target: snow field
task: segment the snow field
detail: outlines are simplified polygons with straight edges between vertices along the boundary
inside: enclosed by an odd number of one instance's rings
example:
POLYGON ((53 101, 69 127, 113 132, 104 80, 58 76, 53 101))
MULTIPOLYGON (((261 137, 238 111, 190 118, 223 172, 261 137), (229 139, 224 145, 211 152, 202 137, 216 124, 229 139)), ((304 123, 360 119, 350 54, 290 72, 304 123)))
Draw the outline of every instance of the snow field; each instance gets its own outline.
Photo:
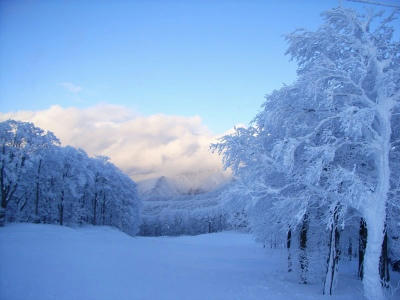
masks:
MULTIPOLYGON (((53 225, 29 224, 10 224, 0 230, 0 300, 7 300, 81 300, 118 299, 122 300, 147 299, 225 299, 229 300, 270 299, 326 299, 321 294, 321 284, 298 285, 296 275, 286 273, 286 252, 281 249, 265 249, 253 241, 251 235, 233 232, 227 232, 192 236, 170 237, 132 237, 110 227, 94 227, 72 228, 53 225)), ((337 294, 329 299, 362 299, 362 284, 349 274, 344 274, 339 284, 337 294)))

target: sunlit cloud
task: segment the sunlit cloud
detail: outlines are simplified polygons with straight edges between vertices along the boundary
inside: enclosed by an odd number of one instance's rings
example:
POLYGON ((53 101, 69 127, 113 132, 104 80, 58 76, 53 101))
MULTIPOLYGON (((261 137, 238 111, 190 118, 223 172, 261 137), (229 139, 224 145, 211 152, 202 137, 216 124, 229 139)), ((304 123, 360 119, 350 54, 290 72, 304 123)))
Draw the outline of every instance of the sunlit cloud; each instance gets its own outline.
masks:
POLYGON ((209 148, 210 143, 215 142, 216 138, 202 122, 199 116, 188 117, 160 114, 148 116, 143 116, 122 106, 103 104, 83 109, 72 107, 65 108, 55 105, 46 110, 34 111, 20 111, 13 113, 0 113, 0 120, 13 119, 32 122, 37 126, 55 133, 64 145, 70 145, 84 149, 90 155, 104 155, 110 157, 111 161, 136 180, 165 176, 173 177, 188 173, 197 173, 206 178, 211 173, 223 173, 221 159, 217 154, 210 153, 209 148))

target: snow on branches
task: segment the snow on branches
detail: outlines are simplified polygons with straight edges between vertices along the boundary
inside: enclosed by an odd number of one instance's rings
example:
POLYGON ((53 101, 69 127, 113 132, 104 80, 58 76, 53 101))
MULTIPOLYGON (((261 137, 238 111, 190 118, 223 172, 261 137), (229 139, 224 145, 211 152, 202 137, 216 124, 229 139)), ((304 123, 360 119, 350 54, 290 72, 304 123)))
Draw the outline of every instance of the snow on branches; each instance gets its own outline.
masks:
POLYGON ((0 123, 0 145, 1 149, 0 158, 0 182, 2 198, 0 212, 0 225, 4 225, 7 220, 13 222, 34 222, 39 223, 108 225, 114 226, 130 234, 136 234, 139 229, 140 216, 139 216, 141 205, 137 195, 136 184, 106 159, 102 157, 89 158, 83 150, 70 147, 60 147, 58 139, 50 132, 46 132, 30 123, 9 120, 0 123))
POLYGON ((392 232, 392 228, 388 228, 388 207, 399 204, 398 181, 398 141, 400 93, 400 43, 393 40, 393 28, 390 24, 395 18, 395 13, 386 18, 379 14, 358 15, 352 10, 337 8, 323 13, 324 23, 316 32, 298 30, 287 36, 289 47, 287 52, 298 64, 298 79, 292 84, 267 95, 263 108, 247 129, 237 129, 234 134, 222 138, 219 144, 213 145, 213 149, 223 153, 226 167, 231 167, 255 203, 253 217, 250 221, 256 235, 264 237, 277 232, 300 231, 300 245, 306 243, 310 222, 318 222, 326 228, 329 252, 323 293, 332 293, 338 270, 339 246, 341 232, 356 222, 348 221, 355 218, 365 220, 368 232, 363 266, 365 295, 370 299, 381 299, 385 297, 382 288, 388 279, 382 275, 382 251, 387 231, 392 232))

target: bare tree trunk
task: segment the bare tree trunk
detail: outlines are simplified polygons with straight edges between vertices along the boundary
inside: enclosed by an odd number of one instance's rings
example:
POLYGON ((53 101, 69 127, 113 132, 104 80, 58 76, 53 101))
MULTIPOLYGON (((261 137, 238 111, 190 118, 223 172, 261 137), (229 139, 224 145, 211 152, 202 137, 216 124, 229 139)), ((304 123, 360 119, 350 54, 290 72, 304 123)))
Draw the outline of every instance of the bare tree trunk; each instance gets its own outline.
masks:
MULTIPOLYGON (((1 194, 0 213, 0 227, 4 226, 6 221, 6 205, 7 207, 6 194, 4 178, 5 174, 4 167, 5 169, 5 163, 4 159, 1 161, 0 178, 0 190, 1 194)), ((2 149, 2 154, 4 158, 5 153, 5 145, 3 142, 2 149)))
POLYGON ((381 283, 384 288, 388 288, 389 287, 390 277, 389 268, 388 249, 388 245, 387 230, 385 225, 385 232, 384 239, 382 245, 382 250, 380 258, 379 267, 381 282, 381 283))
POLYGON ((106 200, 105 193, 103 193, 102 209, 102 225, 105 225, 105 206, 106 200))
POLYGON ((338 228, 338 222, 340 206, 337 204, 334 210, 333 218, 330 230, 329 252, 327 260, 327 267, 323 293, 325 295, 332 295, 334 290, 335 285, 337 280, 338 270, 338 266, 340 254, 339 242, 340 240, 340 232, 338 228))
POLYGON ((288 272, 292 272, 292 267, 291 250, 291 245, 292 231, 290 227, 287 233, 287 243, 288 259, 288 272))
MULTIPOLYGON (((17 177, 15 181, 8 184, 6 184, 5 179, 5 167, 6 163, 4 158, 1 163, 0 176, 0 190, 1 194, 0 215, 0 227, 4 226, 6 222, 6 214, 7 206, 10 201, 13 197, 17 189, 21 174, 21 170, 24 168, 25 164, 26 157, 23 155, 20 162, 17 163, 17 177)), ((3 158, 6 154, 5 149, 5 145, 3 142, 2 148, 2 152, 3 158)))
POLYGON ((307 242, 307 234, 309 225, 308 222, 308 214, 305 214, 303 220, 301 229, 300 234, 300 258, 299 256, 300 262, 300 267, 301 271, 300 278, 300 283, 307 284, 308 261, 307 252, 306 253, 307 242))
MULTIPOLYGON (((4 161, 3 159, 0 173, 0 184, 1 194, 0 213, 0 227, 4 226, 5 225, 5 221, 6 215, 5 216, 6 210, 6 203, 7 205, 5 189, 4 184, 4 161)), ((4 146, 3 144, 3 148, 4 150, 4 146)))
POLYGON ((28 201, 28 198, 25 194, 24 200, 25 200, 23 204, 21 205, 17 204, 19 205, 19 210, 21 213, 24 209, 28 201))
POLYGON ((93 202, 93 217, 92 224, 95 225, 96 225, 97 221, 97 201, 98 195, 96 191, 93 202))
POLYGON ((64 190, 62 190, 61 195, 61 200, 58 206, 59 210, 59 221, 60 225, 63 225, 64 221, 64 190))
POLYGON ((367 234, 368 236, 367 225, 365 219, 361 218, 360 220, 359 239, 359 256, 358 273, 358 277, 362 280, 364 275, 364 259, 367 241, 367 234))
POLYGON ((353 260, 352 259, 353 253, 353 246, 351 237, 350 236, 349 241, 348 249, 347 253, 349 261, 353 260))
POLYGON ((0 214, 0 227, 4 226, 6 222, 6 214, 7 206, 10 200, 12 199, 15 192, 18 186, 18 182, 13 185, 7 185, 5 188, 3 184, 2 183, 1 190, 1 195, 0 214))
POLYGON ((37 173, 36 182, 35 201, 35 218, 34 222, 37 223, 41 222, 40 221, 39 212, 39 206, 40 188, 40 176, 42 160, 40 159, 37 173))
MULTIPOLYGON (((10 183, 11 184, 7 184, 4 182, 5 174, 5 162, 3 159, 2 164, 0 171, 0 190, 1 194, 0 213, 0 227, 4 226, 6 222, 6 214, 7 206, 9 202, 13 197, 14 194, 18 187, 18 183, 19 175, 17 179, 17 180, 14 184, 10 183)), ((4 144, 3 146, 3 156, 5 152, 4 148, 4 144)))
POLYGON ((3 227, 5 225, 6 219, 6 208, 4 204, 3 205, 3 200, 2 200, 0 208, 0 227, 3 227))

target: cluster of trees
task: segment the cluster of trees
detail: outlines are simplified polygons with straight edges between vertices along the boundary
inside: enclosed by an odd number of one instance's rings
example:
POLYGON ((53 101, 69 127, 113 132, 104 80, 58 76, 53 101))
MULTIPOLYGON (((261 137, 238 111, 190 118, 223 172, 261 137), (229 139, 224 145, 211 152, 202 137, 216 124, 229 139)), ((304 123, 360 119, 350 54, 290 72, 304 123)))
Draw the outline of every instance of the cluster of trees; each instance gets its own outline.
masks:
POLYGON ((239 213, 244 210, 243 201, 236 201, 233 199, 240 199, 232 188, 232 184, 226 184, 213 191, 192 195, 183 195, 172 197, 168 199, 157 197, 148 197, 148 201, 143 201, 143 206, 142 223, 140 229, 140 235, 157 236, 168 235, 172 236, 181 235, 192 235, 215 232, 233 229, 243 230, 246 226, 246 220, 248 219, 239 213), (239 208, 235 205, 239 203, 239 208))
POLYGON ((383 299, 390 280, 389 261, 399 260, 400 212, 400 43, 394 40, 392 22, 395 18, 395 13, 385 17, 380 14, 357 15, 353 10, 338 8, 323 13, 325 23, 315 32, 299 30, 287 36, 289 47, 287 52, 298 64, 298 79, 292 84, 275 91, 267 96, 263 108, 248 128, 237 128, 233 134, 223 137, 220 142, 212 146, 213 150, 224 154, 224 165, 231 168, 237 178, 237 191, 248 200, 247 211, 251 229, 258 238, 266 244, 273 240, 288 248, 288 271, 299 270, 300 282, 307 283, 310 271, 323 265, 323 294, 332 294, 337 278, 340 258, 345 253, 351 256, 358 251, 359 263, 358 275, 363 281, 365 295, 369 299, 383 299), (295 253, 298 258, 297 268, 293 265, 292 258, 295 253))
POLYGON ((243 190, 239 188, 240 184, 233 179, 233 180, 220 186, 216 189, 205 193, 198 193, 190 195, 184 195, 172 196, 165 198, 157 193, 145 196, 143 203, 142 218, 142 223, 140 227, 140 235, 149 236, 160 236, 167 235, 171 236, 182 235, 193 235, 231 230, 248 232, 249 228, 247 210, 247 203, 248 195, 242 194, 243 190))
POLYGON ((7 222, 27 222, 61 224, 78 224, 111 225, 133 235, 139 231, 141 203, 137 195, 136 184, 104 157, 91 158, 82 150, 69 147, 61 147, 58 139, 50 132, 46 132, 30 123, 9 120, 0 123, 0 186, 1 192, 0 227, 7 222))
POLYGON ((195 235, 199 234, 217 232, 229 229, 230 227, 227 221, 227 215, 224 209, 220 206, 211 206, 213 207, 201 208, 190 210, 185 208, 179 209, 166 209, 154 215, 143 214, 143 216, 139 234, 146 236, 166 236, 189 235, 195 235))

